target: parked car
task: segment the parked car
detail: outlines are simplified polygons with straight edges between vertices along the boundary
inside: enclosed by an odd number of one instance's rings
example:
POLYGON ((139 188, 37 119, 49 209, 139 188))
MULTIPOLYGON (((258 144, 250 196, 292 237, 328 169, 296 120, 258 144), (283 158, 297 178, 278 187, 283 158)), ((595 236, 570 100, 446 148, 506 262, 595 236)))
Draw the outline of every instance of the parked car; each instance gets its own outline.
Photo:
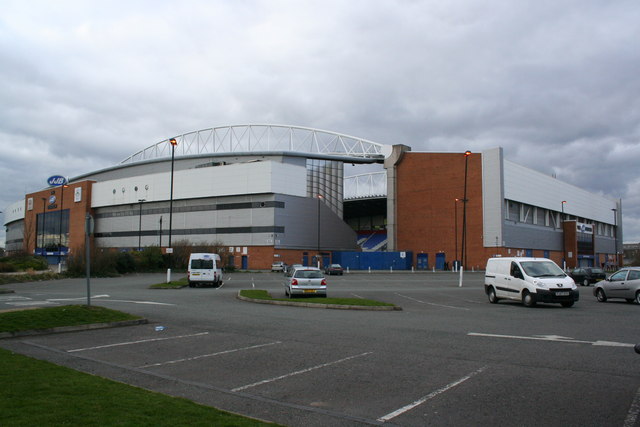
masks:
POLYGON ((341 265, 339 264, 331 264, 325 267, 325 274, 332 275, 343 275, 343 269, 341 265))
POLYGON ((303 264, 294 264, 292 265, 287 267, 286 271, 285 269, 285 274, 287 275, 291 275, 296 269, 304 267, 301 265, 303 264))
POLYGON ((316 295, 326 297, 327 295, 327 285, 325 277, 321 270, 315 267, 301 267, 294 270, 291 275, 285 277, 284 285, 285 289, 285 296, 291 298, 295 295, 316 295))
POLYGON ((597 283, 594 288, 593 292, 599 302, 605 302, 611 298, 621 298, 631 303, 635 301, 636 303, 640 304, 640 267, 626 267, 614 273, 608 278, 597 283))
POLYGON ((588 286, 593 283, 606 279, 606 275, 604 271, 600 268, 590 267, 579 267, 570 272, 569 274, 574 280, 576 284, 579 284, 584 286, 588 286))
POLYGON ((274 272, 282 272, 285 270, 285 266, 284 262, 274 262, 273 264, 272 262, 271 271, 274 272))

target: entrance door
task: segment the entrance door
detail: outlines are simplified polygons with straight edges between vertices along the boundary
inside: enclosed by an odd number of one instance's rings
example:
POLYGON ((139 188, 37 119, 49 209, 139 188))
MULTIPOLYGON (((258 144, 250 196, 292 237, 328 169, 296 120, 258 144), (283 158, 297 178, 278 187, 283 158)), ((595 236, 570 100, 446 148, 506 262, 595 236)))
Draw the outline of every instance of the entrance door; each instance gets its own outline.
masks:
POLYGON ((244 255, 243 254, 241 262, 242 264, 242 268, 243 270, 247 270, 248 268, 248 256, 244 255))
POLYGON ((428 254, 422 253, 418 254, 417 255, 417 269, 420 270, 427 270, 428 268, 428 254))
POLYGON ((436 253, 436 266, 435 266, 437 270, 444 270, 445 262, 445 253, 436 253))

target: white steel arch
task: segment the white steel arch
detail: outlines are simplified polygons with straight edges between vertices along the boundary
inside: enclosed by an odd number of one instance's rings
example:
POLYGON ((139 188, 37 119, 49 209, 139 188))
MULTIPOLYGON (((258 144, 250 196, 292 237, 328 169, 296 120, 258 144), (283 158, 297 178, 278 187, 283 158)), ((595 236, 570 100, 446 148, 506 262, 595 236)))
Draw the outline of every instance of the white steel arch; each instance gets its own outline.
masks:
POLYGON ((356 175, 344 178, 344 199, 349 200, 387 197, 387 175, 386 171, 381 171, 379 172, 375 172, 356 175))
MULTIPOLYGON (((285 151, 321 154, 340 155, 349 157, 366 158, 384 158, 382 144, 351 136, 312 128, 271 124, 249 124, 217 127, 186 133, 175 137, 178 143, 175 149, 175 155, 188 155, 243 152, 285 151)), ((172 148, 168 138, 137 152, 124 159, 121 164, 131 163, 170 156, 172 148)))

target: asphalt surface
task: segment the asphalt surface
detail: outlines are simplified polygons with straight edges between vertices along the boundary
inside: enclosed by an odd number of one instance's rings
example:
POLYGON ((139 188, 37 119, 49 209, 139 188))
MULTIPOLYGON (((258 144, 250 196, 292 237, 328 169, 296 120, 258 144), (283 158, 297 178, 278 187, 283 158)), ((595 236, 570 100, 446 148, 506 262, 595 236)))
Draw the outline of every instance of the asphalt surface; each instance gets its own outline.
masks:
MULTIPOLYGON (((164 275, 143 275, 91 280, 91 303, 139 315, 150 321, 145 325, 0 340, 4 348, 87 372, 249 416, 290 426, 425 425, 560 426, 640 426, 640 355, 634 354, 633 345, 640 341, 639 305, 622 302, 597 303, 589 288, 581 288, 581 298, 572 309, 550 304, 529 308, 516 303, 489 304, 483 290, 483 273, 466 273, 462 288, 455 272, 371 274, 364 272, 329 277, 329 296, 370 298, 398 304, 403 311, 357 311, 316 309, 248 303, 235 298, 240 289, 267 289, 275 296, 284 296, 281 273, 236 273, 228 276, 222 288, 148 289, 148 285, 164 281, 164 275)), ((14 289, 14 294, 0 294, 0 309, 86 303, 86 282, 83 278, 2 286, 14 289)))

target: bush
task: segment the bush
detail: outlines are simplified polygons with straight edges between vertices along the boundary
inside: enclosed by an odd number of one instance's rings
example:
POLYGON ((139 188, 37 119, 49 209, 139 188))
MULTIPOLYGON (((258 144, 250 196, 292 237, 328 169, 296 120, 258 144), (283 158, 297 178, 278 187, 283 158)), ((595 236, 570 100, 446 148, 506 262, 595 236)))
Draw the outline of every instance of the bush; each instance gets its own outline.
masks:
POLYGON ((146 247, 138 254, 138 260, 139 264, 137 270, 140 271, 156 271, 164 267, 164 260, 161 248, 157 246, 152 246, 146 247))
POLYGON ((7 262, 0 262, 0 273, 14 272, 16 271, 16 267, 14 265, 7 262))
POLYGON ((48 270, 48 264, 45 258, 39 256, 35 256, 22 252, 0 259, 0 263, 12 265, 12 267, 3 267, 8 269, 3 272, 36 270, 48 270), (13 270, 9 269, 13 267, 13 270))
POLYGON ((136 271, 136 261, 132 255, 128 252, 119 252, 116 257, 116 270, 119 274, 123 274, 132 272, 136 271))

